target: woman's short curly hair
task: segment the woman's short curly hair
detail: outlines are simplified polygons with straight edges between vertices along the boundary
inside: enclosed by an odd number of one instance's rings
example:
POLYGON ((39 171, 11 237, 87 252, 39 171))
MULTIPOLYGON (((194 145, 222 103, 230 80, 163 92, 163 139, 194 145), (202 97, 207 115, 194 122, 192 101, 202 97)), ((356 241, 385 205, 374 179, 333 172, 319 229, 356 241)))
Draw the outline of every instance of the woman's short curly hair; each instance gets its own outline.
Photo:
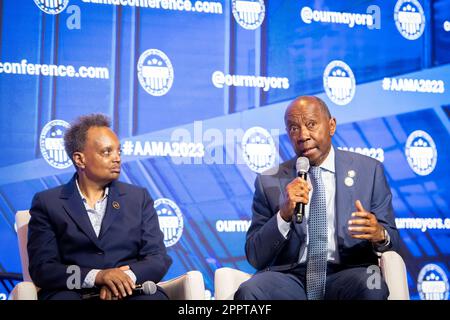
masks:
POLYGON ((64 143, 66 152, 69 157, 73 162, 73 155, 75 152, 79 152, 83 150, 86 142, 87 132, 91 127, 110 127, 111 123, 109 117, 103 114, 88 114, 90 115, 79 116, 70 126, 70 127, 66 132, 64 136, 64 143))

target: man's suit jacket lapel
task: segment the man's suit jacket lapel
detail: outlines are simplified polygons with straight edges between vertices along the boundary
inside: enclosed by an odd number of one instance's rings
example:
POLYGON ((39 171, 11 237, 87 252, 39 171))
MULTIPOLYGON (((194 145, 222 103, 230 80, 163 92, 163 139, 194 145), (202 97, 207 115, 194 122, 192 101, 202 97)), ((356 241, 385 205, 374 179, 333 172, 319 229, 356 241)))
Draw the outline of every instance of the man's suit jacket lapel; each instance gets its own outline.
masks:
POLYGON ((90 240, 100 248, 99 240, 98 239, 93 228, 82 200, 75 183, 76 175, 74 175, 70 182, 65 185, 61 192, 60 198, 64 200, 63 206, 67 213, 71 218, 78 226, 81 230, 90 240))
MULTIPOLYGON (((346 235, 342 233, 347 233, 347 223, 351 216, 351 213, 355 211, 354 204, 354 190, 356 183, 351 186, 345 185, 345 179, 347 178, 349 170, 355 170, 352 166, 353 159, 346 156, 346 154, 335 148, 335 150, 336 185, 336 197, 335 201, 336 213, 336 222, 338 239, 346 235)), ((352 179, 357 179, 357 176, 352 179)))
MULTIPOLYGON (((280 167, 279 175, 280 185, 280 191, 282 196, 284 197, 285 193, 286 186, 295 178, 296 174, 295 170, 295 166, 296 158, 295 158, 283 163, 280 167)), ((281 202, 280 205, 281 207, 281 202)))
POLYGON ((110 227, 119 216, 120 216, 122 208, 123 202, 122 204, 120 198, 124 193, 120 189, 116 182, 114 180, 110 185, 107 205, 104 218, 103 219, 101 228, 99 236, 99 239, 102 239, 110 227))

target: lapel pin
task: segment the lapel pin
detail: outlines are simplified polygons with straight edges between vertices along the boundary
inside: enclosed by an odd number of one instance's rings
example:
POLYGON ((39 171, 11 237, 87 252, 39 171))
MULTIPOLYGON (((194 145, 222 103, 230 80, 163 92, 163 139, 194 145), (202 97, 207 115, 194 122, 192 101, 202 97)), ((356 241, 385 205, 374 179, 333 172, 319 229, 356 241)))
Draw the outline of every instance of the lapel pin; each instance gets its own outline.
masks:
POLYGON ((117 201, 113 201, 112 206, 114 207, 112 208, 119 209, 120 207, 120 206, 118 202, 117 201))
POLYGON ((346 177, 344 181, 345 185, 349 187, 353 186, 354 182, 353 178, 349 177, 346 177))
POLYGON ((356 174, 354 170, 349 170, 348 173, 348 177, 353 178, 354 178, 356 174))

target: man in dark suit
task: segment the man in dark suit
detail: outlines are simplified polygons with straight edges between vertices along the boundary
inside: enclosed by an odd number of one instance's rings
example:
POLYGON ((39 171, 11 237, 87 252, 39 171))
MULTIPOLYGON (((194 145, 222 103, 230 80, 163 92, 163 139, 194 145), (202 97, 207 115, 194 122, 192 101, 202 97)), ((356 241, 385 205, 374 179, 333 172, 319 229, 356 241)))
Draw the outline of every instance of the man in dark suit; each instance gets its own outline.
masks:
POLYGON ((84 296, 98 293, 101 299, 167 299, 166 295, 159 286, 154 295, 132 294, 136 284, 141 284, 147 281, 159 282, 166 273, 172 261, 166 252, 163 240, 163 235, 159 228, 158 217, 153 207, 153 202, 146 189, 117 181, 121 168, 120 144, 116 135, 110 128, 109 119, 99 113, 81 117, 69 128, 64 137, 66 152, 71 158, 76 168, 76 173, 69 183, 36 194, 32 202, 28 239, 29 269, 32 280, 41 289, 38 293, 39 299, 80 299, 84 296))
POLYGON ((377 265, 377 252, 399 249, 399 236, 394 220, 390 189, 387 183, 382 164, 374 159, 354 153, 337 150, 332 146, 331 139, 336 129, 336 122, 323 101, 316 97, 306 96, 295 99, 288 107, 285 114, 286 129, 297 156, 306 158, 310 165, 307 181, 296 176, 297 157, 280 165, 276 173, 263 173, 256 178, 252 222, 247 234, 246 247, 247 259, 258 271, 251 279, 243 283, 235 294, 236 299, 387 299, 389 293, 386 283, 381 278, 377 285, 369 285, 369 278, 378 268, 367 269, 372 265, 377 265), (297 203, 305 204, 305 216, 302 223, 296 223, 294 213, 297 203))

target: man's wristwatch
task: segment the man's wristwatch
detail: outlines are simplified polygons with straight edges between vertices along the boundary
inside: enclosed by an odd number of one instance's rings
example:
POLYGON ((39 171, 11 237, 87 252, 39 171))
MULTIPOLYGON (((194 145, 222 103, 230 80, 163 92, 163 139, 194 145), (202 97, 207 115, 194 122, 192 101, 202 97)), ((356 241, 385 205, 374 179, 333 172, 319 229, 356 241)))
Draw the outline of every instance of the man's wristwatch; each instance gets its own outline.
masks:
POLYGON ((386 229, 384 227, 383 230, 383 239, 376 244, 381 245, 386 245, 388 242, 388 234, 386 229))

